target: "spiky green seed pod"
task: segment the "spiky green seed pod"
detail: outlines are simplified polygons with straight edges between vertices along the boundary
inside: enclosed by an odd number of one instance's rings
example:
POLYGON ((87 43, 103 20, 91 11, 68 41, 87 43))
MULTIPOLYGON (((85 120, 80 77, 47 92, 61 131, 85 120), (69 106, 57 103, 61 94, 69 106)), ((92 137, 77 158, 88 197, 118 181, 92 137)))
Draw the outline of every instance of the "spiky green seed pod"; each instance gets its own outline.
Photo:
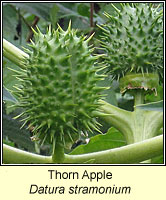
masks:
POLYGON ((88 47, 89 37, 86 41, 85 37, 79 37, 76 35, 76 31, 71 29, 71 23, 66 31, 62 30, 60 26, 57 30, 52 31, 49 29, 46 34, 42 34, 39 29, 38 32, 34 31, 36 41, 31 44, 32 51, 28 50, 29 58, 24 61, 24 63, 26 70, 18 77, 21 78, 20 86, 17 93, 19 96, 19 106, 24 108, 26 110, 21 114, 25 116, 25 124, 30 122, 30 126, 33 126, 34 140, 39 140, 43 142, 47 141, 54 144, 57 139, 58 138, 64 146, 69 142, 73 142, 78 137, 80 133, 86 133, 93 130, 98 130, 98 123, 93 115, 93 111, 97 110, 99 106, 98 100, 102 98, 100 92, 104 90, 105 88, 97 86, 98 81, 102 80, 103 76, 96 73, 100 69, 95 64, 98 56, 92 56, 90 47, 88 47))
POLYGON ((158 8, 153 8, 153 6, 148 3, 133 3, 132 5, 125 3, 121 5, 121 10, 117 9, 113 4, 113 7, 116 12, 115 17, 105 12, 105 16, 108 18, 108 22, 104 25, 101 26, 103 33, 101 44, 106 52, 105 61, 108 65, 108 70, 111 75, 113 79, 119 80, 119 78, 124 77, 128 73, 142 73, 143 75, 146 73, 158 73, 161 80, 163 76, 163 31, 162 10, 158 12, 158 8))

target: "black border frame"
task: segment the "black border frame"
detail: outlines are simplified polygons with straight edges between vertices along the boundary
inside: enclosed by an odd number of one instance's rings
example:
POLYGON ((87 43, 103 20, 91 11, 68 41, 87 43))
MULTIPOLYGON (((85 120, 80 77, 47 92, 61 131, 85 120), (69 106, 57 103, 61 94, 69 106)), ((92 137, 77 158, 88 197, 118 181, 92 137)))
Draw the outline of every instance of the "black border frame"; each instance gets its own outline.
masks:
POLYGON ((165 119, 165 1, 2 1, 1 4, 1 44, 3 44, 3 20, 3 3, 48 3, 93 3, 93 2, 100 3, 114 2, 118 3, 123 2, 128 3, 132 2, 132 3, 136 2, 143 3, 163 3, 163 12, 164 24, 163 28, 164 36, 164 42, 163 46, 164 60, 163 65, 164 75, 163 94, 164 94, 163 105, 163 148, 163 159, 164 163, 162 164, 2 164, 3 158, 3 148, 2 125, 3 127, 2 118, 2 104, 3 98, 2 100, 3 94, 2 88, 3 82, 3 66, 2 68, 3 62, 2 63, 3 55, 3 45, 1 45, 1 75, 2 73, 1 80, 1 126, 1 144, 0 142, 1 148, 1 157, 0 166, 32 166, 30 167, 35 166, 166 166, 166 162, 165 148, 166 144, 165 137, 165 123, 164 125, 165 119))

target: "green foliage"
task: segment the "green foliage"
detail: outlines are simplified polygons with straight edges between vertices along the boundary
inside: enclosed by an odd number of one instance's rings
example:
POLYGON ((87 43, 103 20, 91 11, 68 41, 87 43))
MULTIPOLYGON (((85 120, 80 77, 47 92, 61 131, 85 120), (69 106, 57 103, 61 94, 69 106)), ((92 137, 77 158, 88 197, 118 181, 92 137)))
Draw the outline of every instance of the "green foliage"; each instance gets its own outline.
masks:
POLYGON ((138 108, 149 111, 158 111, 163 112, 163 101, 158 101, 160 102, 146 103, 148 104, 138 105, 137 108, 138 108))
POLYGON ((55 27, 57 22, 58 22, 58 15, 59 7, 55 4, 51 9, 50 11, 50 15, 51 23, 53 26, 54 27, 55 27))
POLYGON ((164 161, 163 155, 156 157, 152 159, 151 163, 158 164, 162 164, 164 161))
POLYGON ((30 13, 42 18, 47 21, 50 20, 50 9, 52 8, 52 4, 46 3, 27 3, 29 2, 24 3, 20 3, 16 2, 18 3, 11 3, 9 4, 18 7, 16 8, 22 9, 30 13))
POLYGON ((8 101, 15 102, 13 103, 17 102, 17 101, 13 95, 4 87, 3 88, 3 100, 6 101, 4 100, 8 101))
POLYGON ((6 106, 7 105, 3 104, 3 139, 5 143, 11 146, 16 146, 22 149, 26 150, 30 152, 35 152, 35 145, 31 140, 30 138, 31 134, 28 130, 24 129, 21 130, 20 127, 22 124, 18 120, 14 120, 13 117, 13 115, 16 115, 16 112, 10 113, 10 115, 6 113, 6 106))
POLYGON ((114 128, 112 128, 114 127, 110 128, 106 134, 102 135, 97 135, 91 138, 88 144, 83 144, 74 149, 70 154, 73 155, 84 154, 89 153, 96 152, 104 150, 111 149, 126 145, 126 142, 123 135, 118 131, 114 128))

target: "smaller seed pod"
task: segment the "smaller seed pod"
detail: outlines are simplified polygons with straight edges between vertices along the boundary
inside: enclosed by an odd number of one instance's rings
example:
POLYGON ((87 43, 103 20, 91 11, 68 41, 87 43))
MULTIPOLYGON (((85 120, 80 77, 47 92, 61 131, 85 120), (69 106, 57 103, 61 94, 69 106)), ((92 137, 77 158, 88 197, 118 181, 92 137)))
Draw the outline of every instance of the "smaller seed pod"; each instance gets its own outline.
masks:
POLYGON ((63 147, 68 147, 70 143, 74 143, 78 138, 81 133, 86 134, 95 130, 99 131, 98 123, 92 112, 98 110, 99 106, 98 100, 102 98, 101 92, 107 88, 97 86, 98 82, 102 80, 104 76, 97 73, 100 70, 101 66, 97 65, 98 56, 93 56, 91 47, 89 49, 88 42, 92 38, 78 37, 75 30, 71 29, 71 21, 66 32, 60 27, 56 30, 52 30, 49 28, 46 34, 42 34, 38 28, 38 32, 34 31, 35 40, 30 46, 32 50, 27 50, 30 59, 24 59, 24 65, 25 69, 18 76, 21 85, 17 89, 17 96, 19 96, 19 103, 17 106, 21 107, 25 110, 20 116, 25 116, 24 125, 28 123, 30 127, 33 127, 33 140, 39 140, 43 145, 46 141, 56 146, 57 141, 59 141, 63 147))
POLYGON ((115 15, 113 16, 107 13, 104 13, 108 20, 106 24, 99 26, 102 30, 103 34, 102 36, 101 45, 105 54, 104 61, 108 66, 107 70, 108 74, 110 74, 112 78, 118 80, 126 75, 130 73, 134 74, 141 73, 144 77, 144 74, 155 73, 159 75, 160 83, 163 79, 163 16, 163 11, 159 7, 155 8, 152 4, 146 3, 135 3, 131 4, 127 3, 123 3, 120 10, 116 8, 112 3, 112 5, 115 11, 115 15))

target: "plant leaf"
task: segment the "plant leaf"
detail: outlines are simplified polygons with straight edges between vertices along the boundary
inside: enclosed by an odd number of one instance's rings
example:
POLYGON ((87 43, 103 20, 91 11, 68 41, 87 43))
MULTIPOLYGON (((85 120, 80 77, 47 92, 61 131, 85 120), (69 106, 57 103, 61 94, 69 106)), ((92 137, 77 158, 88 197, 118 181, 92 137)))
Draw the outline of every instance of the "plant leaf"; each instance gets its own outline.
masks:
POLYGON ((90 16, 90 10, 89 12, 90 8, 89 5, 84 3, 79 3, 77 7, 77 11, 80 15, 85 16, 89 18, 90 16))
POLYGON ((149 111, 158 111, 163 112, 163 100, 161 101, 150 103, 144 104, 136 106, 137 108, 149 111))
POLYGON ((3 115, 3 130, 2 128, 3 135, 3 139, 6 139, 6 137, 12 142, 13 142, 20 148, 22 148, 28 150, 30 152, 35 152, 35 143, 31 141, 30 136, 30 135, 29 131, 24 128, 25 129, 20 129, 21 125, 22 124, 18 121, 13 119, 10 115, 4 114, 3 115))
POLYGON ((101 151, 104 150, 111 149, 126 145, 126 142, 123 135, 118 131, 114 128, 110 128, 106 134, 102 135, 97 135, 93 137, 90 138, 90 142, 88 144, 82 145, 81 145, 76 148, 70 153, 71 155, 84 154, 88 153, 101 151))
POLYGON ((164 163, 163 155, 153 158, 152 159, 151 163, 156 164, 160 164, 164 163))
POLYGON ((55 3, 54 5, 51 9, 50 12, 50 16, 51 22, 53 25, 54 26, 55 26, 58 20, 58 16, 59 8, 55 3))
POLYGON ((14 103, 18 101, 16 99, 3 85, 3 100, 14 102, 14 103))
POLYGON ((53 3, 29 3, 25 2, 27 3, 9 3, 12 5, 16 6, 18 8, 23 9, 28 12, 37 16, 44 19, 45 20, 50 21, 50 14, 49 16, 50 11, 51 7, 52 9, 53 3))

